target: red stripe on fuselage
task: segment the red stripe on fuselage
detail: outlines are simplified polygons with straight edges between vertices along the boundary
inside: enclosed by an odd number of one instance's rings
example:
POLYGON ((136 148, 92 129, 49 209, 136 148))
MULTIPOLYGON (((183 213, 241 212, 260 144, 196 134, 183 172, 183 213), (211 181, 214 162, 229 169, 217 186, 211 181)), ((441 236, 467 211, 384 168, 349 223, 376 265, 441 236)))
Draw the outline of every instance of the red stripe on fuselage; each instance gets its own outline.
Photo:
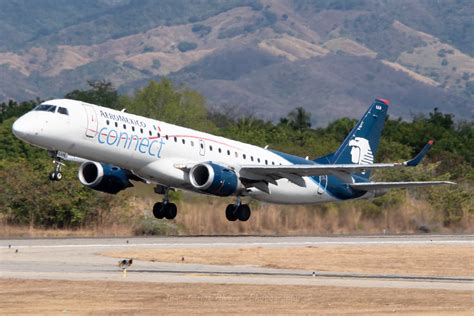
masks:
MULTIPOLYGON (((195 139, 212 142, 236 149, 240 151, 240 148, 230 145, 226 143, 215 140, 209 138, 201 137, 190 135, 168 135, 168 137, 185 138, 190 138, 195 139)), ((139 137, 139 141, 140 140, 144 138, 148 138, 150 140, 158 139, 160 138, 164 138, 164 136, 160 137, 156 136, 151 136, 149 137, 139 137)), ((105 133, 101 133, 101 136, 107 137, 108 136, 113 138, 117 137, 114 135, 105 133)), ((98 133, 99 132, 89 129, 87 130, 92 131, 96 133, 98 133)), ((125 136, 121 139, 125 139, 129 137, 125 136)), ((135 134, 131 134, 129 135, 133 135, 135 134)))
POLYGON ((168 135, 168 137, 186 138, 191 138, 201 140, 208 141, 223 145, 236 149, 240 150, 240 148, 234 146, 221 142, 217 141, 212 139, 195 136, 189 135, 168 135))

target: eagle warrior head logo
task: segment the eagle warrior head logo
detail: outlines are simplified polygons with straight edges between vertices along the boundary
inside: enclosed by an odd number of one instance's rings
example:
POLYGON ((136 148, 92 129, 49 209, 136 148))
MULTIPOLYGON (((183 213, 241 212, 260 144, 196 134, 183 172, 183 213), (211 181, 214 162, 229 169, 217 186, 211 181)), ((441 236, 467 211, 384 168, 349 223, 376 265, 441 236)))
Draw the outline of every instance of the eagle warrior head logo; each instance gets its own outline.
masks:
POLYGON ((351 152, 351 159, 353 163, 358 164, 373 164, 374 159, 372 151, 368 140, 364 138, 358 137, 353 138, 355 139, 350 140, 348 146, 352 147, 351 152))

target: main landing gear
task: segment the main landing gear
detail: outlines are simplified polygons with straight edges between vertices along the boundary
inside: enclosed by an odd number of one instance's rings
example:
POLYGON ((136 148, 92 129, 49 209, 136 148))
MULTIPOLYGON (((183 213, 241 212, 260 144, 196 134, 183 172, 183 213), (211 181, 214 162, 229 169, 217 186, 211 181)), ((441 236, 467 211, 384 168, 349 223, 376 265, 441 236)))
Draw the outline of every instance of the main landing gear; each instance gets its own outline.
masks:
POLYGON ((175 218, 177 214, 177 208, 175 204, 169 202, 169 198, 168 193, 170 188, 166 188, 161 186, 157 186, 155 189, 155 192, 160 194, 164 194, 163 202, 158 202, 154 204, 153 209, 153 214, 156 218, 161 219, 165 218, 171 220, 175 218))
POLYGON ((236 204, 229 204, 226 209, 225 213, 228 221, 236 221, 237 219, 241 221, 246 221, 250 218, 251 214, 251 212, 250 207, 246 204, 241 204, 240 197, 238 197, 236 204))
POLYGON ((61 170, 63 165, 65 164, 60 161, 62 160, 57 154, 57 152, 53 152, 55 153, 51 153, 51 154, 54 158, 53 162, 55 166, 53 171, 50 173, 49 174, 49 180, 54 181, 60 181, 63 177, 61 170))

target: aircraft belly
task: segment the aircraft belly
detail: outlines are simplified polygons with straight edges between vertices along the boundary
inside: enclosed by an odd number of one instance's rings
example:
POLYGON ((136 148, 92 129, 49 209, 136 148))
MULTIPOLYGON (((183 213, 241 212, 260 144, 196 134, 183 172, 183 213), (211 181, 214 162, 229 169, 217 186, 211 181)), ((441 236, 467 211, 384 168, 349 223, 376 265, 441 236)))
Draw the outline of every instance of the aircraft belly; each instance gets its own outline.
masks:
POLYGON ((254 190, 248 195, 258 200, 272 203, 285 204, 311 204, 330 201, 333 200, 326 192, 318 193, 318 184, 315 183, 308 178, 305 178, 306 187, 301 187, 288 181, 287 179, 282 179, 277 181, 277 185, 269 184, 270 194, 258 190, 254 190))
POLYGON ((142 176, 150 181, 173 187, 182 187, 190 183, 188 174, 181 169, 175 168, 175 164, 180 162, 175 160, 169 159, 159 159, 161 160, 156 160, 145 165, 138 169, 132 170, 138 175, 142 176))

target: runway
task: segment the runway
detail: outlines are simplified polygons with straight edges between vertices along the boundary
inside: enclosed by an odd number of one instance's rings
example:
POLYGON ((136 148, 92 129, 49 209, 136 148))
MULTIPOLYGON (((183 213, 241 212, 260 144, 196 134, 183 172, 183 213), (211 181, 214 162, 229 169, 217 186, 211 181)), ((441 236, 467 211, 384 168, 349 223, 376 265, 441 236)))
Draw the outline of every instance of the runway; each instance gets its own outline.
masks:
POLYGON ((422 235, 418 236, 307 237, 171 237, 149 238, 76 238, 54 239, 0 239, 0 278, 27 279, 108 281, 166 283, 249 284, 359 287, 368 288, 392 288, 462 290, 474 291, 474 278, 462 276, 428 276, 370 273, 351 273, 336 271, 325 271, 294 269, 280 269, 246 265, 219 265, 155 262, 140 260, 135 261, 125 277, 117 266, 117 259, 101 255, 103 252, 128 249, 225 248, 260 247, 267 248, 353 246, 361 246, 386 245, 386 247, 404 245, 474 245, 474 235, 422 235))

